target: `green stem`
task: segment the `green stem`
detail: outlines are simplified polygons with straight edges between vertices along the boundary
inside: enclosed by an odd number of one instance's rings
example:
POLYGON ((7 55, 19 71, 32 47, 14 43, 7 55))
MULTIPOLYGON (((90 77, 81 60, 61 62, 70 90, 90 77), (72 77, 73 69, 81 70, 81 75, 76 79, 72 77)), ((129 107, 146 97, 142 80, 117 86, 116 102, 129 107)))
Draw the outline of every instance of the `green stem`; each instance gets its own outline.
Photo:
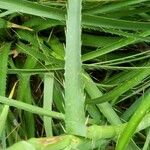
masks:
POLYGON ((0 103, 1 103, 11 106, 15 107, 19 109, 20 109, 36 114, 46 116, 52 117, 58 119, 65 119, 65 116, 62 114, 57 112, 46 110, 42 108, 28 104, 14 100, 15 99, 11 99, 1 96, 0 97, 0 103))
POLYGON ((67 25, 66 40, 66 44, 65 65, 65 94, 66 118, 65 117, 66 129, 67 133, 77 135, 84 136, 86 132, 85 129, 85 123, 84 104, 84 100, 83 89, 81 79, 81 70, 82 66, 81 61, 81 4, 82 0, 69 0, 68 3, 68 12, 67 25))

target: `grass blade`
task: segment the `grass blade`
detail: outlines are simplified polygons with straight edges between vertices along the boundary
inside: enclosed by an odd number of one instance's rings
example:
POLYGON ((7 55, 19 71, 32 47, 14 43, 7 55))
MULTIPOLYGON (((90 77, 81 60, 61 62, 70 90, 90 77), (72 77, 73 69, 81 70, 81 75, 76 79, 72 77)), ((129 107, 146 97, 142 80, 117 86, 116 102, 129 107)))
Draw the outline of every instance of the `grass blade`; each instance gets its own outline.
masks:
POLYGON ((140 3, 147 1, 149 0, 125 0, 127 1, 122 1, 115 3, 103 5, 103 6, 89 10, 85 11, 85 13, 97 14, 98 13, 105 13, 112 12, 125 7, 129 7, 128 6, 140 3))
MULTIPOLYGON (((0 0, 0 8, 6 9, 10 10, 27 14, 35 15, 37 16, 44 17, 52 19, 57 20, 64 22, 65 20, 65 12, 62 10, 56 8, 44 6, 39 4, 33 3, 28 1, 10 0, 4 1, 6 0, 0 0), (19 3, 20 5, 17 4, 19 3)), ((128 20, 126 20, 114 19, 105 17, 97 16, 86 14, 87 15, 83 15, 83 20, 82 24, 85 26, 102 27, 106 28, 121 29, 138 30, 148 30, 150 25, 150 23, 148 22, 126 21, 128 20)))
MULTIPOLYGON (((52 108, 53 96, 53 90, 54 78, 54 74, 52 73, 48 73, 44 75, 44 101, 43 108, 49 110, 53 109, 52 108)), ((51 118, 47 117, 44 117, 44 123, 46 134, 47 136, 51 136, 53 135, 52 132, 52 124, 51 120, 52 122, 51 118)))
MULTIPOLYGON (((132 44, 139 41, 137 40, 139 39, 133 38, 125 38, 124 40, 124 38, 120 40, 111 44, 110 44, 103 48, 99 49, 98 49, 95 51, 93 51, 83 55, 82 57, 82 61, 85 61, 90 60, 103 55, 116 50, 126 46, 132 44)), ((150 35, 150 31, 148 30, 149 31, 144 31, 138 34, 138 36, 143 37, 149 36, 150 35)))
POLYGON ((94 99, 91 101, 86 103, 102 103, 108 101, 109 101, 113 100, 111 101, 116 102, 117 98, 130 89, 135 86, 142 82, 142 80, 150 75, 150 69, 145 69, 140 71, 138 70, 136 74, 136 75, 132 77, 132 78, 127 81, 125 81, 122 85, 122 83, 113 90, 109 92, 101 97, 94 99))
POLYGON ((25 102, 21 102, 11 99, 7 98, 3 96, 0 96, 0 103, 1 103, 11 106, 15 107, 19 109, 20 109, 36 114, 46 116, 52 117, 58 119, 63 119, 65 118, 63 114, 61 113, 56 112, 48 110, 42 109, 44 108, 39 107, 24 103, 25 102))
POLYGON ((0 0, 0 6, 1 8, 10 10, 18 12, 30 14, 34 15, 35 14, 37 16, 41 16, 54 19, 58 20, 62 20, 65 17, 61 10, 57 9, 44 6, 43 6, 39 4, 28 1, 23 0, 19 1, 21 0, 10 0, 4 1, 6 0, 0 0))
MULTIPOLYGON (((1 44, 0 51, 0 61, 1 59, 0 67, 1 71, 0 72, 0 94, 1 96, 5 96, 6 94, 6 88, 7 74, 7 70, 8 66, 7 68, 8 63, 6 62, 8 62, 8 58, 11 44, 10 43, 6 43, 2 45, 1 44)), ((3 149, 6 145, 6 141, 4 140, 5 138, 5 125, 9 109, 9 106, 5 105, 4 106, 0 105, 0 114, 1 112, 0 119, 1 123, 0 132, 0 140, 4 141, 3 142, 3 149)))
POLYGON ((138 126, 142 119, 149 110, 150 106, 150 93, 146 94, 148 95, 143 95, 143 100, 142 100, 140 105, 135 112, 129 121, 126 127, 121 134, 118 140, 117 147, 116 145, 116 150, 126 149, 127 146, 132 136, 136 130, 137 126, 138 126))

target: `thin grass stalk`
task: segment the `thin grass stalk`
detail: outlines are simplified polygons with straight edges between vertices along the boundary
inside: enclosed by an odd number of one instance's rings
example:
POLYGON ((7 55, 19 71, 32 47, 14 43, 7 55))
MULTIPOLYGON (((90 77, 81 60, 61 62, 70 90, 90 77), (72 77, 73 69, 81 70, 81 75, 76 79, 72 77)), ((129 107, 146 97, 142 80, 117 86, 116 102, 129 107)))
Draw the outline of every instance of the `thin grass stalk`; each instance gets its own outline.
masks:
POLYGON ((60 113, 54 111, 46 110, 40 107, 34 106, 33 105, 22 102, 17 101, 13 99, 7 98, 3 96, 0 96, 0 103, 15 107, 19 109, 21 109, 29 112, 35 114, 39 115, 52 117, 57 119, 61 119, 61 120, 65 118, 64 114, 60 113))
MULTIPOLYGON (((54 78, 54 74, 52 73, 47 73, 45 74, 44 75, 44 101, 43 108, 48 110, 52 110, 53 94, 53 90, 54 78)), ((46 117, 45 115, 44 120, 45 131, 47 136, 51 136, 53 135, 52 128, 52 119, 50 117, 46 117)))
MULTIPOLYGON (((44 76, 44 91, 43 104, 43 108, 48 110, 52 110, 53 99, 53 95, 54 81, 54 73, 50 72, 49 73, 45 73, 44 76)), ((52 118, 44 116, 43 121, 44 121, 44 125, 46 134, 46 136, 53 136, 52 121, 53 121, 52 118)), ((49 55, 47 51, 44 51, 45 56, 48 56, 49 55)), ((45 65, 49 64, 49 62, 45 60, 45 65)), ((53 46, 56 44, 51 43, 52 46, 53 44, 53 46)), ((54 39, 50 39, 51 42, 54 39)))

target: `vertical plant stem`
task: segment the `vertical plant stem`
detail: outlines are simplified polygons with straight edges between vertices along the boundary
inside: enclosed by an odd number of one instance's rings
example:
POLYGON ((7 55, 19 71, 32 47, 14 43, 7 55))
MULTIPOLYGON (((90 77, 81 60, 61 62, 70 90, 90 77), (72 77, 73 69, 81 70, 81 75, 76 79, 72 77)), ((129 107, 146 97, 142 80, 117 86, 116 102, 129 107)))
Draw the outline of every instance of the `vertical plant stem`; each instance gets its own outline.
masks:
MULTIPOLYGON (((54 73, 50 72, 52 73, 45 73, 44 76, 44 91, 43 104, 43 108, 48 110, 52 110, 53 96, 54 80, 54 73)), ((46 135, 47 136, 53 136, 52 125, 52 118, 51 118, 44 116, 43 118, 44 124, 46 135)), ((54 45, 52 46, 56 45, 53 43, 55 41, 52 39, 50 39, 50 41, 54 41, 51 43, 50 42, 51 46, 54 45)), ((45 52, 44 50, 44 55, 47 56, 49 55, 46 50, 45 52)), ((45 61, 45 65, 47 65, 50 63, 47 61, 45 61)))
MULTIPOLYGON (((52 73, 48 73, 44 75, 44 103, 43 108, 46 109, 50 110, 52 109, 53 93, 54 76, 54 74, 52 73)), ((45 131, 47 136, 52 136, 52 122, 51 118, 47 117, 44 117, 44 121, 45 131)))
POLYGON ((66 125, 66 130, 68 134, 71 134, 83 136, 86 134, 85 121, 84 105, 84 101, 83 88, 81 78, 81 50, 81 4, 82 0, 69 0, 68 3, 68 10, 67 23, 66 44, 65 65, 65 99, 66 113, 65 111, 66 117, 65 121, 66 125))

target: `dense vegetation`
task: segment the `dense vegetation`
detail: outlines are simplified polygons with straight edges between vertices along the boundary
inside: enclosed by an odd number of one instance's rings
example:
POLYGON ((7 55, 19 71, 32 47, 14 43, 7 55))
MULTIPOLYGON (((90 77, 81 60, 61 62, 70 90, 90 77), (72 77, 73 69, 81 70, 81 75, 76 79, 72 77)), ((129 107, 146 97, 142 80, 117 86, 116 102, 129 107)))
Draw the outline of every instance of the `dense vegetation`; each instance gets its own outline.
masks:
POLYGON ((118 0, 114 1, 108 0, 68 0, 68 2, 64 0, 0 0, 0 149, 15 150, 77 150, 114 150, 150 150, 150 71, 150 0, 118 0))

